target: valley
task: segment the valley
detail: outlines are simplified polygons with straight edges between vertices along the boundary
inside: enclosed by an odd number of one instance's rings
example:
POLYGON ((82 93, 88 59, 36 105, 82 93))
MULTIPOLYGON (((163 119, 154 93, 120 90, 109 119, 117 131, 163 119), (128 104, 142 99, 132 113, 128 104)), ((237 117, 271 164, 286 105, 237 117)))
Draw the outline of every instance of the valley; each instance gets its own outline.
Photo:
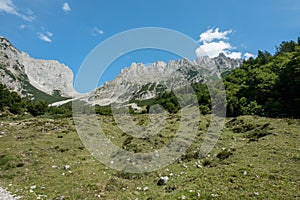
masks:
POLYGON ((214 58, 200 57, 193 61, 185 59, 170 61, 166 63, 159 61, 148 65, 133 63, 128 68, 124 68, 115 79, 86 94, 80 94, 72 87, 73 75, 69 68, 55 61, 40 60, 31 58, 11 45, 7 39, 0 37, 0 43, 0 188, 0 193, 3 188, 24 199, 146 199, 299 199, 300 151, 299 147, 300 113, 299 99, 300 75, 300 38, 296 41, 282 42, 274 54, 264 51, 258 51, 257 57, 245 60, 228 58, 223 52, 214 58), (208 135, 210 126, 217 127, 214 118, 226 113, 225 124, 220 130, 220 135, 208 135), (179 155, 166 165, 160 162, 160 152, 165 146, 170 148, 174 154, 179 155), (217 143, 211 145, 208 154, 202 151, 202 145, 206 144, 206 138, 217 143), (126 108, 129 113, 118 121, 116 116, 121 115, 126 108), (100 155, 108 156, 109 160, 96 160, 100 155), (143 163, 144 171, 134 165, 139 162, 143 163), (99 125, 105 135, 99 135, 96 129, 99 125), (112 144, 116 151, 110 151, 108 142, 112 144), (180 138, 174 146, 170 145, 171 141, 180 138), (194 136, 190 134, 193 127, 195 132, 194 136), (127 155, 135 155, 136 160, 127 155), (117 105, 117 109, 113 109, 112 105, 117 105), (142 154, 151 152, 151 156, 142 154))

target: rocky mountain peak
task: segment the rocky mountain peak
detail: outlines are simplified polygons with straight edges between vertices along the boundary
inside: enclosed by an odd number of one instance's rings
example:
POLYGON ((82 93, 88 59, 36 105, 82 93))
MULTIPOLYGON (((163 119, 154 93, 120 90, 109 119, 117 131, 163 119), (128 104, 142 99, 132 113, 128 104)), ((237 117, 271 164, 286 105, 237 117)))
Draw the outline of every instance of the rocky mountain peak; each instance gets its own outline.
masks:
POLYGON ((90 94, 85 99, 87 102, 92 104, 107 105, 113 103, 122 103, 134 99, 142 100, 152 98, 156 96, 166 88, 171 89, 184 86, 188 83, 193 83, 204 82, 213 74, 220 76, 221 73, 225 71, 234 69, 240 66, 243 60, 235 60, 227 57, 223 54, 220 54, 217 58, 200 57, 193 61, 186 59, 172 60, 167 63, 160 61, 147 65, 140 63, 132 63, 128 68, 124 68, 118 76, 114 80, 107 82, 90 94))
POLYGON ((9 40, 2 36, 0 36, 0 45, 1 49, 6 49, 4 48, 11 47, 12 46, 9 40))
POLYGON ((34 95, 29 93, 26 88, 34 86, 33 87, 47 94, 51 95, 59 93, 62 97, 71 97, 79 94, 74 90, 73 85, 73 74, 71 70, 65 65, 53 60, 44 60, 31 58, 27 53, 22 52, 18 50, 11 44, 9 40, 3 37, 0 37, 0 83, 7 85, 8 88, 17 92, 22 96, 34 95))

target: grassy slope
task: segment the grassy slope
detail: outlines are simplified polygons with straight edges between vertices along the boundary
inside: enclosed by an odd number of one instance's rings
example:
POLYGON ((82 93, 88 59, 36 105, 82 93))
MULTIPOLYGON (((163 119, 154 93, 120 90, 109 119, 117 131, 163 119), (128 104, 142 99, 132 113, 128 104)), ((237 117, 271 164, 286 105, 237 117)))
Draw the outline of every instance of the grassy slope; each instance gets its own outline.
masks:
MULTIPOLYGON (((186 155, 181 160, 188 168, 184 168, 180 161, 158 171, 142 175, 125 175, 113 170, 109 169, 94 159, 83 146, 77 134, 71 119, 53 120, 42 118, 31 118, 20 121, 0 120, 0 131, 3 135, 0 139, 0 180, 1 186, 6 187, 12 192, 22 196, 26 199, 36 199, 40 194, 41 199, 54 199, 60 196, 65 196, 65 199, 112 199, 180 199, 183 195, 190 199, 295 199, 300 198, 299 188, 300 184, 300 161, 299 138, 300 120, 284 119, 273 119, 248 116, 243 116, 233 120, 228 118, 227 126, 224 130, 218 143, 207 158, 199 159, 195 153, 197 149, 201 144, 209 122, 209 116, 201 117, 201 124, 196 138, 186 155), (159 175, 166 175, 171 178, 165 186, 156 186, 159 175), (200 168, 196 167, 194 163, 198 161, 202 164, 200 168), (65 164, 71 166, 70 171, 64 169, 65 164), (30 185, 37 187, 30 192, 30 185), (143 191, 143 187, 149 187, 148 191, 143 191)), ((159 135, 154 137, 147 142, 134 139, 128 143, 128 137, 117 128, 111 116, 99 116, 103 129, 114 142, 120 146, 124 145, 128 149, 134 151, 146 151, 151 146, 158 148, 164 145, 174 134, 178 116, 174 115, 168 117, 168 124, 159 135)), ((145 115, 136 115, 135 120, 140 124, 145 124, 148 120, 145 115)))

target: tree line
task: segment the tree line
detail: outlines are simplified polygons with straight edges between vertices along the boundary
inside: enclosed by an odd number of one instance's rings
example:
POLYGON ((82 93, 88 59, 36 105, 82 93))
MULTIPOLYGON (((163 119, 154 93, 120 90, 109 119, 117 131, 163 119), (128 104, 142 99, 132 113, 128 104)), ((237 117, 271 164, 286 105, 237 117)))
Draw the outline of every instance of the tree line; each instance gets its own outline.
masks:
POLYGON ((1 84, 0 85, 0 111, 5 112, 3 111, 7 111, 13 114, 17 114, 22 115, 28 113, 35 117, 36 116, 48 114, 48 115, 52 115, 71 116, 71 107, 70 105, 61 107, 49 107, 48 103, 45 101, 38 101, 30 100, 23 98, 20 97, 16 92, 10 91, 9 91, 5 85, 1 84))

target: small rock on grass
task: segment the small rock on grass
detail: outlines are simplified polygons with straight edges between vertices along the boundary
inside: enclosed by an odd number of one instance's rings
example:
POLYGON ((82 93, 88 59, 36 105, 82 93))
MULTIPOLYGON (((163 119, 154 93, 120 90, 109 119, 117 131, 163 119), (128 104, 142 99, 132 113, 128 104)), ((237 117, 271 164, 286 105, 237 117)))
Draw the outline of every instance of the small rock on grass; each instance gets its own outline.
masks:
POLYGON ((148 188, 147 186, 143 188, 144 191, 148 191, 149 190, 149 186, 148 188))
POLYGON ((164 185, 168 182, 169 178, 168 176, 163 176, 165 177, 160 177, 160 178, 157 183, 158 186, 160 186, 164 185))
POLYGON ((69 165, 65 165, 64 168, 66 170, 70 170, 71 168, 71 166, 69 165))

